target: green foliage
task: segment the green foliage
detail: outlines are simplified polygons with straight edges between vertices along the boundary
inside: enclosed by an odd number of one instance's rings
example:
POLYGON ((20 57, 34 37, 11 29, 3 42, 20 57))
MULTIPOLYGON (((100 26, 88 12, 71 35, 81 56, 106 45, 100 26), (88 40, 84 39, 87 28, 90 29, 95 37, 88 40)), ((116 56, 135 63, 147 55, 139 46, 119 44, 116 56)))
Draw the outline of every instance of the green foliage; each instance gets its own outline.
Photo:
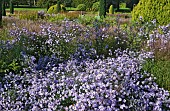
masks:
POLYGON ((154 75, 155 78, 156 76, 156 83, 160 86, 158 87, 162 87, 165 88, 165 89, 170 91, 170 83, 169 85, 170 81, 170 61, 168 60, 159 60, 151 61, 153 60, 148 60, 144 65, 144 70, 154 75))
POLYGON ((69 11, 77 11, 77 8, 71 7, 66 7, 66 10, 69 11))
POLYGON ((86 6, 86 8, 92 8, 93 3, 97 2, 99 0, 72 0, 72 7, 76 7, 80 4, 85 4, 86 6))
POLYGON ((3 74, 8 73, 12 71, 13 72, 20 72, 18 71, 22 68, 21 67, 19 63, 15 58, 14 60, 10 62, 8 61, 4 61, 0 60, 0 73, 3 74))
POLYGON ((61 9, 61 4, 59 0, 57 3, 56 12, 56 13, 60 13, 61 9))
POLYGON ((14 7, 13 0, 10 0, 10 13, 13 14, 14 14, 14 7))
POLYGON ((89 9, 92 8, 93 3, 100 1, 98 0, 84 0, 83 4, 85 4, 87 9, 88 7, 89 9))
POLYGON ((93 21, 94 23, 95 17, 90 16, 86 15, 80 15, 78 18, 78 22, 82 24, 83 25, 87 25, 85 26, 89 25, 92 26, 93 21))
MULTIPOLYGON (((59 12, 57 10, 59 9, 57 8, 58 6, 57 4, 52 6, 48 9, 47 13, 50 14, 57 14, 59 12)), ((61 8, 58 8, 62 10, 61 11, 61 12, 65 12, 66 10, 66 8, 62 5, 60 5, 61 8)))
POLYGON ((5 4, 5 0, 3 0, 2 5, 2 16, 6 16, 6 12, 5 7, 6 9, 5 4))
POLYGON ((21 15, 20 13, 19 15, 19 19, 28 20, 37 20, 38 18, 38 11, 22 11, 21 15))
POLYGON ((94 4, 93 2, 92 11, 96 11, 94 12, 99 11, 99 5, 100 3, 99 2, 95 2, 94 4))
POLYGON ((116 12, 125 13, 131 13, 131 9, 129 8, 121 8, 118 10, 116 10, 116 12))
POLYGON ((0 47, 3 47, 0 50, 0 74, 3 74, 1 75, 0 76, 0 78, 5 74, 10 72, 19 73, 19 72, 21 69, 21 68, 25 67, 21 64, 22 59, 20 53, 24 47, 25 46, 23 46, 21 41, 17 42, 15 46, 14 44, 14 46, 9 48, 5 46, 8 44, 9 41, 10 43, 12 38, 8 38, 9 40, 7 40, 6 44, 1 41, 6 41, 5 38, 6 37, 9 37, 5 34, 4 33, 4 37, 0 38, 0 47))
POLYGON ((120 5, 120 8, 126 8, 126 3, 120 3, 119 7, 120 5))
POLYGON ((48 0, 46 4, 47 12, 50 6, 50 1, 48 0))
POLYGON ((38 7, 46 7, 48 2, 52 1, 54 0, 38 0, 36 4, 38 7))
MULTIPOLYGON (((2 5, 0 5, 0 27, 2 27, 2 5)), ((0 4, 2 4, 2 0, 0 0, 0 4)))
POLYGON ((52 22, 56 22, 59 23, 65 19, 63 18, 65 18, 67 17, 63 14, 58 14, 55 16, 48 16, 46 17, 48 21, 52 22))
POLYGON ((114 9, 112 4, 109 9, 109 14, 114 14, 114 9))
POLYGON ((100 2, 99 15, 101 17, 105 17, 106 13, 106 1, 104 0, 100 0, 100 2))
POLYGON ((84 4, 80 4, 77 6, 77 10, 81 11, 85 11, 86 9, 86 5, 84 4))
POLYGON ((65 106, 69 107, 71 105, 75 104, 77 102, 72 100, 72 99, 73 98, 69 96, 69 97, 62 101, 61 100, 61 105, 65 107, 65 106))
POLYGON ((70 12, 65 14, 66 18, 70 20, 74 20, 78 18, 79 16, 80 14, 81 16, 81 12, 79 11, 72 11, 74 12, 70 12))
POLYGON ((131 12, 133 10, 134 6, 138 4, 139 2, 139 0, 128 0, 124 1, 126 2, 126 7, 131 9, 131 12))
POLYGON ((72 4, 71 2, 72 7, 77 7, 78 5, 84 3, 80 0, 72 0, 72 4))
POLYGON ((142 17, 143 18, 145 22, 151 21, 155 19, 156 19, 157 23, 159 23, 161 25, 165 25, 169 23, 170 23, 170 1, 164 0, 140 0, 136 7, 133 9, 132 14, 132 20, 134 21, 138 20, 141 15, 142 17))

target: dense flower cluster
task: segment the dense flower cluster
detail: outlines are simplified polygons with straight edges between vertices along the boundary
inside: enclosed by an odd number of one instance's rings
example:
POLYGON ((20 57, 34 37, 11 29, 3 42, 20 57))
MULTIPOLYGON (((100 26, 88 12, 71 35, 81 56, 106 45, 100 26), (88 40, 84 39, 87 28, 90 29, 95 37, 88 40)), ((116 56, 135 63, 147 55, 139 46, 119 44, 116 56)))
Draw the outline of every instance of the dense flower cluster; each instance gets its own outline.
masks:
MULTIPOLYGON (((17 74, 10 73, 3 78, 3 82, 0 85, 0 108, 2 111, 9 110, 13 111, 24 110, 30 110, 35 111, 40 110, 44 111, 63 110, 91 110, 109 111, 116 110, 114 111, 123 110, 150 110, 159 111, 167 109, 165 108, 170 108, 169 104, 163 103, 169 98, 169 93, 163 89, 158 87, 158 86, 154 81, 152 75, 147 73, 141 69, 141 63, 144 59, 141 55, 131 51, 127 51, 121 52, 118 49, 116 58, 110 58, 94 60, 88 58, 81 61, 74 59, 68 60, 67 62, 59 64, 56 66, 45 66, 48 67, 52 67, 48 70, 37 70, 32 66, 23 70, 21 74, 15 75, 17 74)), ((152 53, 145 53, 146 57, 152 57, 152 53)), ((32 57, 31 61, 30 62, 34 61, 33 57, 32 57)))
POLYGON ((49 56, 53 55, 53 54, 59 58, 63 58, 66 59, 68 58, 76 52, 83 46, 84 50, 95 49, 98 56, 99 55, 107 55, 107 54, 110 49, 113 53, 115 49, 119 48, 126 49, 127 43, 128 45, 127 34, 125 37, 125 34, 122 38, 119 36, 124 35, 120 33, 121 29, 117 29, 113 31, 110 30, 108 24, 101 23, 96 20, 93 25, 92 27, 86 27, 82 26, 74 21, 70 21, 66 20, 59 25, 55 24, 44 24, 40 26, 40 28, 39 32, 31 32, 25 28, 18 28, 14 23, 14 26, 12 30, 10 30, 10 34, 14 39, 13 38, 13 43, 22 47, 22 51, 26 52, 28 54, 34 55, 37 59, 41 56, 49 56), (115 34, 118 33, 120 34, 115 34))
MULTIPOLYGON (((45 111, 63 110, 74 111, 74 110, 81 111, 87 110, 88 111, 135 111, 163 111, 170 110, 170 104, 167 102, 170 96, 168 92, 163 89, 158 87, 152 74, 148 73, 142 69, 142 64, 146 61, 144 59, 153 58, 153 52, 146 52, 143 50, 138 52, 132 51, 134 44, 138 45, 138 39, 142 42, 143 38, 146 40, 150 34, 150 41, 152 41, 152 34, 148 32, 146 34, 146 28, 140 28, 139 32, 134 35, 131 32, 121 31, 121 28, 116 28, 112 33, 107 31, 110 27, 99 24, 96 20, 93 27, 85 27, 70 21, 64 20, 60 27, 53 24, 47 25, 42 25, 40 32, 29 32, 26 28, 20 29, 14 25, 14 29, 10 31, 10 35, 13 37, 13 41, 1 41, 2 50, 0 50, 4 55, 11 51, 18 53, 19 51, 18 57, 16 61, 21 63, 18 65, 25 65, 17 73, 14 71, 4 74, 3 78, 0 81, 0 111, 45 111), (128 39, 128 34, 133 37, 128 39), (114 32, 115 36, 112 36, 114 32)), ((169 37, 168 27, 161 27, 163 35, 159 35, 156 32, 152 33, 160 37, 166 34, 165 38, 169 37)), ((14 69, 16 67, 14 63, 14 69)))
POLYGON ((167 45, 169 45, 170 37, 170 24, 169 24, 165 26, 159 26, 159 28, 153 31, 152 34, 149 35, 149 40, 147 42, 149 48, 150 46, 151 50, 152 48, 162 50, 168 49, 166 48, 170 47, 167 45))

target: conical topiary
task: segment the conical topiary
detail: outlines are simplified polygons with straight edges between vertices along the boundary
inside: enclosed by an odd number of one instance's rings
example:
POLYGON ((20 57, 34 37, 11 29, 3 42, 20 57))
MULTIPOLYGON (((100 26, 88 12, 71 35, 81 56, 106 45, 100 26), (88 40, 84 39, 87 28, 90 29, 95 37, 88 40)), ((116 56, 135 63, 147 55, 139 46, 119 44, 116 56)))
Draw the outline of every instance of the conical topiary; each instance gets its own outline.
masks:
POLYGON ((109 14, 114 14, 114 10, 113 5, 110 5, 109 12, 109 14))
POLYGON ((101 17, 105 17, 106 15, 106 0, 100 0, 99 4, 100 2, 99 9, 99 16, 101 17))
POLYGON ((14 9, 13 0, 10 0, 10 13, 13 14, 14 14, 14 9))
POLYGON ((139 20, 140 15, 142 17, 144 21, 148 22, 153 20, 156 19, 157 23, 159 23, 161 25, 165 25, 170 23, 170 0, 140 0, 136 7, 135 6, 132 12, 132 20, 135 21, 139 20))

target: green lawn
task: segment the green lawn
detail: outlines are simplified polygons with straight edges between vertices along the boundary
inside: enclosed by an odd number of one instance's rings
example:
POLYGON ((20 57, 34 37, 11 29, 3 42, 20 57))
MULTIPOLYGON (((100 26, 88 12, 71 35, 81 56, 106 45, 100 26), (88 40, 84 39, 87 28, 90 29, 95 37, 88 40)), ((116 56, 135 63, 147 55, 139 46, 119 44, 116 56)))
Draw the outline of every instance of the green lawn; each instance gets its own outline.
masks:
MULTIPOLYGON (((46 11, 46 8, 14 8, 15 11, 37 11, 42 10, 46 11)), ((66 10, 71 11, 76 11, 77 9, 78 8, 70 7, 66 7, 66 10)), ((5 10, 7 11, 11 10, 9 9, 9 8, 5 10)))
MULTIPOLYGON (((23 11, 28 10, 33 11, 37 10, 36 11, 42 10, 46 11, 46 8, 14 8, 14 10, 19 11, 23 11)), ((8 9, 10 8, 6 9, 8 11, 11 9, 8 9)))

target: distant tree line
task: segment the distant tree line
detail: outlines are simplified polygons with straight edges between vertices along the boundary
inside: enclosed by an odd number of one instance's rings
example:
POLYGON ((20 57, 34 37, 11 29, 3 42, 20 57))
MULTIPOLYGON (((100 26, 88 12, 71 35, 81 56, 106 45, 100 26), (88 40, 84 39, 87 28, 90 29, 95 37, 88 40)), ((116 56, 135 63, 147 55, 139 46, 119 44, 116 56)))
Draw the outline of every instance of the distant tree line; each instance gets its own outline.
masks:
POLYGON ((93 3, 98 2, 102 3, 100 5, 101 9, 100 7, 100 13, 98 14, 105 16, 106 12, 109 9, 110 5, 113 5, 113 7, 117 8, 118 11, 120 8, 120 3, 124 2, 125 3, 128 5, 126 6, 132 10, 135 4, 136 4, 140 1, 138 0, 0 0, 0 27, 2 24, 2 15, 4 16, 6 15, 5 10, 6 7, 10 7, 10 13, 14 14, 14 4, 17 8, 17 6, 22 5, 28 5, 30 7, 35 6, 42 7, 46 7, 52 5, 57 4, 58 1, 67 7, 76 7, 80 4, 84 4, 87 6, 85 7, 90 9, 92 7, 93 3))
MULTIPOLYGON (((26 5, 31 7, 33 6, 42 7, 46 7, 49 2, 53 3, 57 4, 58 1, 59 1, 64 5, 67 7, 76 7, 80 4, 84 4, 88 7, 86 8, 91 8, 93 4, 93 3, 98 2, 101 0, 12 0, 13 2, 13 3, 16 7, 20 5, 26 5)), ((140 1, 138 0, 104 0, 106 3, 106 9, 108 9, 110 5, 112 5, 118 9, 119 11, 119 7, 120 3, 122 3, 123 2, 127 4, 127 7, 133 9, 134 4, 136 4, 140 1)), ((7 8, 8 7, 10 6, 10 2, 11 0, 5 0, 5 4, 7 8)), ((53 5, 55 4, 51 4, 53 5)))

